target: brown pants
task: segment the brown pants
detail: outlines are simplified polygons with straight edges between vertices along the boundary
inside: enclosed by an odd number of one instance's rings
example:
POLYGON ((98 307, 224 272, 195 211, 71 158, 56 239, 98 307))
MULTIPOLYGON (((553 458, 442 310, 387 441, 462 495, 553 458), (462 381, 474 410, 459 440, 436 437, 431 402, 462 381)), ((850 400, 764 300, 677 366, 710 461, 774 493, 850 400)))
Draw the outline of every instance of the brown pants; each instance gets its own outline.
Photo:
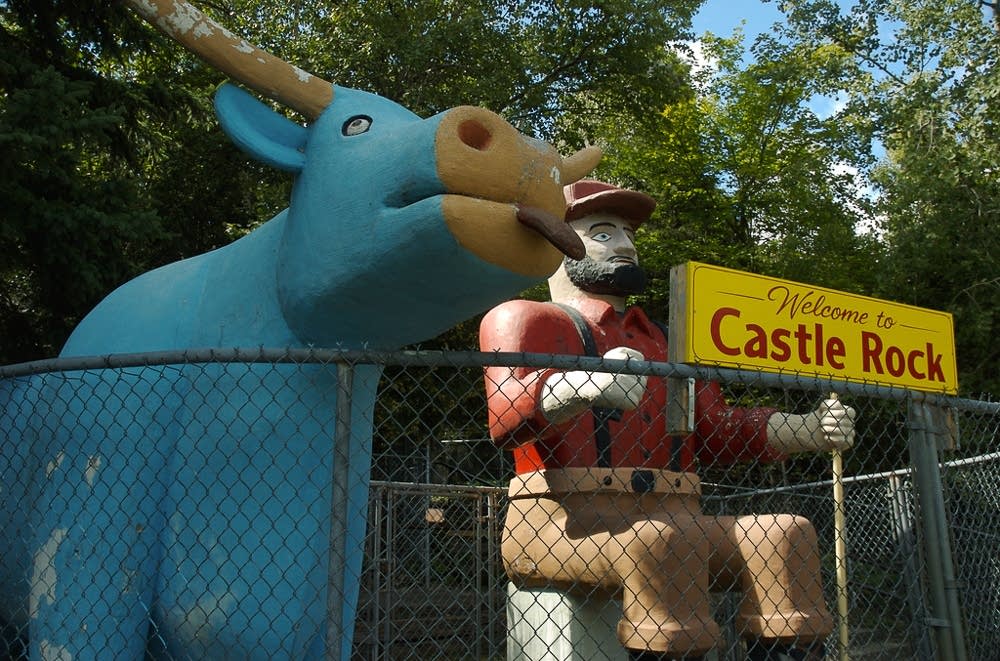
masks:
POLYGON ((737 622, 743 636, 775 639, 809 641, 827 637, 834 625, 823 598, 816 535, 808 519, 791 515, 707 516, 701 513, 698 493, 610 493, 594 491, 560 495, 516 495, 510 502, 501 549, 508 574, 517 586, 558 587, 578 592, 598 589, 622 596, 623 617, 618 626, 618 638, 628 649, 649 650, 678 656, 702 654, 716 645, 720 631, 710 614, 708 591, 740 590, 743 595, 737 622))

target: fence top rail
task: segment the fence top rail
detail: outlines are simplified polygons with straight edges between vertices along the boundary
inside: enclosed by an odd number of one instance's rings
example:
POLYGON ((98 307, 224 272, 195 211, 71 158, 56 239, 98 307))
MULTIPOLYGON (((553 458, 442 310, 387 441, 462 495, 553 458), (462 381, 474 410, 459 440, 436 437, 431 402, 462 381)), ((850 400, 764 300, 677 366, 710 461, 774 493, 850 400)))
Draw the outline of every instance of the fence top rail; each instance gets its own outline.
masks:
POLYGON ((552 368, 618 372, 651 376, 705 380, 798 390, 836 391, 843 394, 901 401, 913 401, 990 415, 1000 414, 1000 402, 976 400, 861 382, 851 382, 795 372, 776 373, 653 361, 516 352, 441 351, 420 349, 389 351, 329 348, 209 348, 57 358, 0 366, 0 380, 41 374, 104 369, 117 369, 152 366, 224 363, 303 364, 360 364, 407 367, 483 367, 487 366, 552 368))
POLYGON ((370 487, 372 491, 392 491, 398 493, 424 495, 451 495, 459 493, 472 496, 493 495, 505 495, 508 491, 508 487, 445 484, 437 483, 392 481, 370 480, 370 487))
MULTIPOLYGON (((702 486, 706 488, 711 487, 734 492, 724 495, 711 495, 707 498, 724 499, 751 496, 755 497, 764 495, 833 487, 834 480, 831 479, 804 483, 765 488, 743 488, 711 482, 702 482, 702 486)), ((902 468, 894 470, 843 477, 841 481, 845 484, 867 482, 884 479, 907 477, 913 473, 913 468, 902 468)), ((972 457, 948 461, 939 464, 940 469, 950 469, 966 467, 1000 460, 1000 452, 993 452, 972 457)))

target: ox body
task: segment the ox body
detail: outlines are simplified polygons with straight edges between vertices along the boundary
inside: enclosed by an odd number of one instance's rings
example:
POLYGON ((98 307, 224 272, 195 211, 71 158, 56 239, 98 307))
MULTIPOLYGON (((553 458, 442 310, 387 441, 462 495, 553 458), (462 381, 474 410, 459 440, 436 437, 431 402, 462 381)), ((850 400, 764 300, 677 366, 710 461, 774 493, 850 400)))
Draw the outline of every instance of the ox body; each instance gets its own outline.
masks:
MULTIPOLYGON (((88 371, 0 382, 0 465, 4 487, 0 502, 0 617, 26 634, 33 659, 140 659, 147 651, 175 658, 301 659, 350 656, 363 553, 374 402, 380 368, 358 365, 353 374, 348 448, 334 446, 339 387, 335 368, 312 365, 213 364, 88 371), (331 502, 339 503, 342 527, 331 526, 331 502)), ((225 85, 215 97, 221 123, 234 141, 256 158, 296 174, 290 207, 227 247, 146 273, 111 293, 74 331, 61 355, 82 356, 213 347, 326 347, 390 349, 428 338, 546 278, 562 259, 550 242, 524 224, 523 216, 561 218, 563 210, 562 185, 582 177, 600 155, 587 150, 563 161, 550 146, 522 135, 489 111, 461 106, 426 120, 379 96, 332 86, 332 99, 309 126, 297 125, 234 86, 225 85)))

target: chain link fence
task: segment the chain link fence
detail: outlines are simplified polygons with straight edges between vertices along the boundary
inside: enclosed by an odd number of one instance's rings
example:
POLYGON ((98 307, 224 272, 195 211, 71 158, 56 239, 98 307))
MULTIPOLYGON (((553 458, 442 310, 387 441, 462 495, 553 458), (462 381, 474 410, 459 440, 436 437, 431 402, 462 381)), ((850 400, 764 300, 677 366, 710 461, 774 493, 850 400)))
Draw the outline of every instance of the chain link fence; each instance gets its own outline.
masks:
MULTIPOLYGON (((233 351, 46 361, 0 370, 0 658, 67 658, 69 648, 83 651, 72 658, 273 658, 430 659, 603 658, 629 659, 624 647, 608 648, 624 609, 621 590, 608 589, 607 575, 622 571, 595 563, 578 583, 565 577, 511 583, 506 523, 511 506, 509 484, 518 471, 510 451, 497 449, 489 437, 483 366, 528 365, 538 369, 616 370, 661 379, 715 381, 731 405, 808 413, 833 390, 856 411, 856 445, 844 454, 842 528, 838 528, 830 454, 802 454, 783 461, 727 464, 699 458, 700 499, 626 484, 630 498, 655 499, 667 528, 678 521, 741 521, 743 533, 762 522, 811 522, 817 565, 800 558, 798 566, 815 570, 832 626, 817 630, 829 659, 998 659, 1000 636, 1000 405, 985 401, 927 396, 871 386, 658 363, 616 363, 582 357, 437 352, 233 351), (592 656, 558 657, 556 648, 574 635, 559 608, 586 612, 586 631, 571 643, 592 656), (370 446, 371 457, 344 456, 343 439, 370 446), (343 560, 353 541, 362 552, 357 568, 343 560), (335 642, 353 628, 353 646, 345 653, 335 642), (337 485, 345 481, 365 489, 342 494, 337 485), (538 645, 551 647, 551 656, 531 656, 538 645), (846 556, 837 560, 838 535, 846 544, 846 556)), ((712 547, 663 544, 660 566, 685 568, 672 578, 680 602, 697 601, 702 587, 709 593, 708 617, 718 625, 717 642, 708 659, 747 659, 750 634, 744 577, 721 571, 712 547)), ((790 576, 791 589, 804 589, 816 576, 790 576)), ((567 501, 566 489, 529 502, 567 501)), ((781 551, 795 559, 799 543, 781 551)), ((756 553, 774 542, 765 535, 756 553)), ((596 509, 592 494, 582 508, 596 509)))

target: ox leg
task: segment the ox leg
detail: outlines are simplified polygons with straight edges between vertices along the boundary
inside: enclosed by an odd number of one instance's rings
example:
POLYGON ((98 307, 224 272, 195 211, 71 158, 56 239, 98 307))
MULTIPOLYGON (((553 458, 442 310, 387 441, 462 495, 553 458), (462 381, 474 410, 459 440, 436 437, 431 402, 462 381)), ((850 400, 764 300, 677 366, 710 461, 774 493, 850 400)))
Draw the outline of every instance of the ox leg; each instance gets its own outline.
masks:
POLYGON ((31 657, 39 658, 103 659, 107 658, 138 659, 142 656, 148 629, 155 569, 156 502, 146 489, 155 483, 155 474, 140 456, 116 452, 105 454, 95 448, 93 452, 69 453, 59 470, 53 472, 39 504, 40 510, 31 552, 29 609, 31 657))
MULTIPOLYGON (((351 382, 352 395, 350 441, 347 453, 337 453, 347 458, 347 500, 343 518, 347 524, 340 554, 343 559, 342 570, 342 595, 337 595, 335 589, 328 597, 328 617, 335 617, 338 606, 343 609, 340 615, 341 625, 339 631, 328 632, 327 643, 331 645, 333 637, 340 637, 340 660, 347 661, 352 657, 353 639, 362 574, 362 568, 367 530, 370 478, 372 459, 372 440, 374 404, 382 368, 367 365, 354 367, 351 382)), ((335 550, 329 573, 335 577, 339 560, 335 550)), ((333 498, 334 508, 332 518, 337 518, 336 504, 337 500, 333 498)))
POLYGON ((32 515, 34 524, 30 550, 29 643, 31 658, 116 659, 142 659, 149 626, 158 557, 157 542, 162 525, 158 507, 165 490, 163 439, 169 430, 175 396, 169 384, 142 371, 130 373, 105 370, 70 377, 59 389, 57 401, 66 403, 66 408, 47 420, 48 443, 38 451, 51 455, 37 479, 42 485, 32 515))
POLYGON ((169 654, 201 658, 296 659, 323 658, 327 641, 348 652, 340 657, 349 660, 364 545, 371 452, 371 417, 378 370, 358 370, 351 402, 350 439, 342 453, 335 445, 336 373, 331 367, 213 366, 210 387, 198 388, 199 392, 223 393, 204 406, 204 417, 178 444, 169 501, 171 515, 164 539, 166 556, 161 571, 161 597, 157 620, 169 654), (335 475, 341 475, 341 499, 334 498, 335 475), (330 525, 335 517, 346 523, 340 531, 330 525), (330 508, 339 501, 341 516, 330 508), (247 393, 239 400, 233 393, 247 393))
POLYGON ((32 504, 38 500, 35 465, 31 459, 32 453, 37 451, 37 437, 30 423, 34 420, 38 391, 45 377, 38 376, 28 379, 0 379, 0 485, 0 601, 0 659, 22 658, 17 651, 22 649, 27 635, 27 607, 29 555, 32 504))

